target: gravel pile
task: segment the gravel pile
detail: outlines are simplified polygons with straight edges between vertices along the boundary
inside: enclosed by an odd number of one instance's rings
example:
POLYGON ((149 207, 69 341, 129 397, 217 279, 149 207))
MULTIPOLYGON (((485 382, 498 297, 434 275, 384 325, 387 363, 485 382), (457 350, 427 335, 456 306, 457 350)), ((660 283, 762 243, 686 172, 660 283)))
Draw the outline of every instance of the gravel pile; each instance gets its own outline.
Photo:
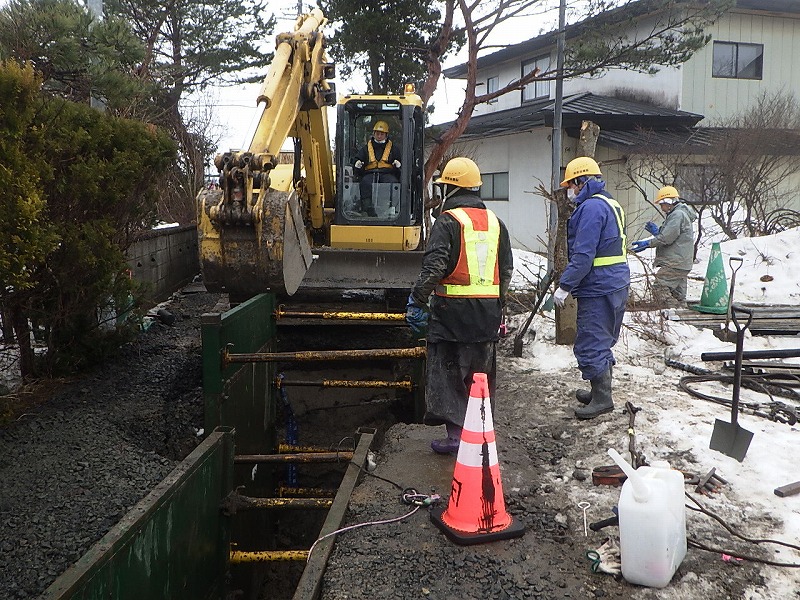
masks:
POLYGON ((134 505, 150 492, 202 439, 198 434, 203 421, 200 316, 214 309, 221 296, 203 292, 189 294, 176 293, 165 307, 177 317, 172 327, 155 322, 151 328, 121 350, 120 354, 93 372, 70 383, 52 399, 0 430, 0 599, 35 598, 110 529, 134 505))

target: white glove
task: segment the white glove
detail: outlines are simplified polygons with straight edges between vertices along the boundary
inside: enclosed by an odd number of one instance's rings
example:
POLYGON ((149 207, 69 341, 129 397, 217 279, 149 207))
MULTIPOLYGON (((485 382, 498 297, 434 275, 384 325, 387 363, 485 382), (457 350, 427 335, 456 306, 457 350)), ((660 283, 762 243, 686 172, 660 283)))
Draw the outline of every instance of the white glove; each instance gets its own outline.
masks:
POLYGON ((356 160, 355 164, 354 162, 354 167, 358 169, 360 169, 363 167, 364 163, 362 160, 356 160))
POLYGON ((604 544, 596 550, 599 560, 595 570, 609 574, 614 575, 621 573, 620 551, 618 543, 614 537, 609 537, 604 544))
POLYGON ((401 165, 401 162, 398 160, 396 160, 392 163, 395 168, 400 169, 401 165))
POLYGON ((554 302, 559 308, 563 308, 565 304, 566 299, 569 294, 569 292, 560 287, 559 287, 554 294, 554 302))

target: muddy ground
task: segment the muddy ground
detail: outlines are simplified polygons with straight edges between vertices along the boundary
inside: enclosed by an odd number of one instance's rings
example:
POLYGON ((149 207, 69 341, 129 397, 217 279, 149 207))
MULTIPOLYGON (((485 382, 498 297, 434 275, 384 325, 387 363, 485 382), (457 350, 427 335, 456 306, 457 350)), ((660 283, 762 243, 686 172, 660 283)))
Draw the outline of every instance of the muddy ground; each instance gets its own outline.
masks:
MULTIPOLYGON (((425 508, 399 523, 362 528, 339 535, 325 579, 322 597, 326 600, 388 598, 476 599, 529 598, 703 598, 707 600, 771 598, 762 566, 752 562, 740 564, 723 562, 718 554, 691 549, 669 587, 661 591, 636 587, 610 575, 592 573, 584 551, 598 547, 615 527, 585 535, 579 501, 590 501, 589 522, 609 517, 618 497, 618 488, 591 486, 591 466, 608 463, 606 447, 627 448, 627 416, 619 409, 627 399, 637 404, 647 393, 649 383, 621 378, 614 383, 618 410, 587 424, 572 418, 573 403, 568 398, 579 383, 577 370, 557 377, 534 372, 512 357, 510 337, 501 343, 499 382, 494 418, 507 510, 527 529, 521 538, 465 547, 454 545, 431 524, 425 508)), ((97 370, 66 383, 62 389, 0 429, 0 599, 35 598, 161 480, 198 443, 202 417, 200 315, 225 306, 224 298, 208 293, 177 294, 169 308, 179 317, 173 327, 158 324, 97 370)), ((378 438, 376 475, 424 493, 448 495, 455 459, 432 454, 428 442, 442 433, 441 429, 400 422, 378 438)), ((384 480, 366 476, 354 494, 347 517, 347 525, 396 517, 411 510, 399 501, 399 490, 384 480)), ((409 409, 372 401, 367 416, 351 406, 338 412, 316 411, 318 425, 336 423, 336 436, 309 429, 305 443, 337 444, 341 427, 386 425, 409 416, 409 409)), ((689 533, 698 540, 727 542, 717 525, 689 513, 689 533)), ((690 470, 691 455, 665 457, 690 470)))
MULTIPOLYGON (((724 600, 746 598, 776 599, 762 573, 763 566, 753 562, 724 562, 719 554, 691 548, 668 587, 658 590, 631 585, 618 576, 592 572, 585 551, 598 548, 609 534, 619 535, 617 526, 584 534, 583 513, 576 503, 588 501, 587 519, 589 523, 610 517, 619 497, 619 488, 591 484, 591 467, 612 462, 605 452, 610 446, 618 449, 628 460, 628 416, 621 409, 627 399, 639 406, 650 383, 621 379, 615 382, 616 411, 590 422, 580 422, 571 414, 576 403, 570 397, 580 382, 577 370, 555 377, 525 370, 511 355, 511 339, 502 341, 494 419, 507 511, 527 528, 522 538, 463 547, 450 542, 431 522, 425 508, 401 522, 362 528, 339 535, 325 578, 323 600, 386 598, 484 599, 651 598, 724 600)), ((428 442, 443 435, 443 428, 398 424, 388 431, 386 444, 379 452, 375 474, 422 493, 448 495, 456 458, 433 455, 428 442)), ((399 491, 386 481, 367 476, 352 498, 347 525, 391 518, 412 510, 401 503, 399 491)), ((719 525, 702 515, 687 511, 688 537, 768 558, 767 552, 733 541, 719 525)), ((692 470, 692 455, 660 457, 683 469, 692 470)), ((752 520, 747 527, 759 527, 752 520)), ((638 449, 648 455, 648 447, 638 449)))

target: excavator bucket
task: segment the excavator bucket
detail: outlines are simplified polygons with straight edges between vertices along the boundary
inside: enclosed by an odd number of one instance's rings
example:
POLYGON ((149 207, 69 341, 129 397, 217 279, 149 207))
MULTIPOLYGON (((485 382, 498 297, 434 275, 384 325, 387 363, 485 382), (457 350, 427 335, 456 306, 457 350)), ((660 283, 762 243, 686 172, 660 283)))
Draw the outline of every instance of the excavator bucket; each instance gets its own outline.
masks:
POLYGON ((259 293, 270 292, 282 295, 291 295, 296 292, 312 262, 311 250, 296 193, 270 189, 253 207, 251 221, 219 223, 213 217, 219 213, 213 209, 222 203, 222 192, 218 190, 204 190, 198 195, 199 243, 202 270, 205 286, 210 291, 226 291, 236 301, 243 301, 259 293))

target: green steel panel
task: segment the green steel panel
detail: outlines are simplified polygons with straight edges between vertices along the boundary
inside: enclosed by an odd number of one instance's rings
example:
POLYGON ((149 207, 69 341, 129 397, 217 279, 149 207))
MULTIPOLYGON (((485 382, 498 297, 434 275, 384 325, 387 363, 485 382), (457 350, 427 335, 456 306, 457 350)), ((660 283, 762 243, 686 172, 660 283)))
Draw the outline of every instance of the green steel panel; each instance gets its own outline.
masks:
POLYGON ((222 370, 221 353, 229 344, 233 352, 244 353, 274 350, 275 342, 275 295, 261 294, 222 314, 208 314, 203 316, 202 332, 205 418, 205 426, 207 430, 219 426, 230 426, 235 428, 237 453, 246 454, 272 451, 276 443, 276 432, 275 423, 277 407, 273 382, 275 375, 274 365, 256 364, 231 365, 222 370))
POLYGON ((45 591, 41 600, 118 600, 165 599, 178 600, 219 599, 223 597, 230 536, 228 522, 219 509, 220 501, 232 490, 233 436, 231 429, 219 429, 211 434, 163 481, 144 499, 140 502, 107 534, 45 591))

